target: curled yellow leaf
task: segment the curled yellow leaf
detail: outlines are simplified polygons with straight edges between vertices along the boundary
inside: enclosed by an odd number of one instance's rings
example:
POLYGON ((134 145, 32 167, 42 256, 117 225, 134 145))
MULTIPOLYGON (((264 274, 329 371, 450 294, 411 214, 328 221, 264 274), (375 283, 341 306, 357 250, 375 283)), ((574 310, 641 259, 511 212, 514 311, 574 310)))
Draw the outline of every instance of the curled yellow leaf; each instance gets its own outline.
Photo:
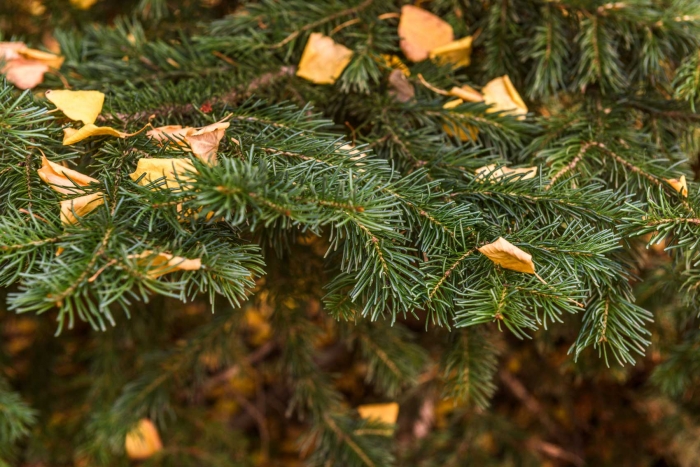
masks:
POLYGON ((400 40, 400 47, 406 57, 413 62, 418 62, 429 58, 430 51, 453 42, 454 34, 452 26, 437 16, 421 8, 410 5, 404 5, 401 10, 401 14, 398 29, 398 33, 400 40))
POLYGON ((335 43, 331 38, 319 33, 311 33, 304 50, 297 70, 296 75, 317 84, 333 84, 339 77, 350 62, 353 54, 351 50, 340 44, 335 43))
POLYGON ((129 458, 133 460, 145 460, 163 448, 159 434, 154 424, 149 420, 144 418, 139 421, 138 425, 127 434, 125 441, 125 450, 129 458))
POLYGON ((138 161, 136 170, 128 176, 135 181, 139 180, 139 184, 144 186, 163 178, 165 179, 165 186, 170 189, 178 189, 184 184, 192 180, 192 173, 196 171, 190 160, 183 158, 153 159, 147 158, 143 158, 138 161))
POLYGON ((95 136, 112 136, 121 138, 125 138, 130 135, 128 134, 109 127, 99 127, 91 123, 84 125, 81 129, 67 128, 64 129, 64 134, 63 145, 71 145, 79 142, 87 138, 95 136))
POLYGON ((677 179, 667 179, 665 180, 672 188, 678 192, 681 196, 686 197, 688 196, 688 192, 687 183, 685 175, 683 175, 677 179))
MULTIPOLYGON (((468 124, 466 127, 470 133, 467 134, 462 127, 465 125, 459 125, 458 116, 448 124, 444 124, 443 129, 449 136, 456 136, 462 141, 474 141, 477 139, 479 132, 477 128, 468 124)), ((461 105, 464 101, 461 99, 455 99, 442 105, 444 109, 451 109, 461 105)))
POLYGON ((47 90, 45 94, 47 99, 51 102, 69 118, 77 121, 81 121, 87 125, 95 122, 103 107, 105 96, 102 92, 96 91, 47 90))
POLYGON ((78 197, 73 199, 60 201, 60 217, 63 225, 71 225, 77 223, 77 217, 84 217, 98 207, 104 204, 104 198, 102 192, 97 192, 78 197))
POLYGON ((395 402, 390 403, 361 405, 357 407, 358 412, 361 418, 368 420, 377 420, 386 424, 395 424, 398 417, 399 409, 399 404, 395 402))
POLYGON ((439 63, 444 64, 450 64, 455 68, 464 67, 469 66, 472 47, 472 35, 464 38, 457 40, 430 50, 429 57, 439 63))
POLYGON ((42 166, 37 172, 42 181, 50 185, 52 189, 63 194, 73 194, 77 191, 75 187, 83 187, 87 186, 91 183, 97 183, 98 180, 74 170, 65 167, 59 164, 50 161, 44 156, 42 156, 42 166))
POLYGON ((500 236, 495 242, 485 245, 477 250, 493 262, 506 269, 531 274, 536 274, 534 264, 532 261, 532 256, 509 242, 500 236))
POLYGON ((508 76, 504 76, 494 79, 487 83, 482 90, 485 104, 493 106, 487 111, 492 112, 503 112, 507 115, 513 115, 518 117, 518 119, 524 119, 528 111, 527 107, 508 76))
POLYGON ((462 100, 466 102, 478 103, 484 101, 484 96, 480 93, 468 85, 464 85, 460 87, 453 87, 449 92, 449 94, 462 100))
POLYGON ((178 271, 191 271, 201 269, 202 265, 200 258, 190 259, 163 252, 155 252, 150 250, 146 250, 138 254, 129 255, 129 259, 137 259, 139 264, 148 267, 148 276, 152 278, 156 278, 168 273, 178 271))
POLYGON ((496 169, 497 165, 495 164, 491 164, 477 169, 476 170, 477 179, 481 181, 486 180, 484 179, 497 180, 511 175, 520 174, 524 175, 518 179, 523 180, 532 179, 537 175, 538 169, 536 166, 523 168, 511 168, 504 166, 496 169))

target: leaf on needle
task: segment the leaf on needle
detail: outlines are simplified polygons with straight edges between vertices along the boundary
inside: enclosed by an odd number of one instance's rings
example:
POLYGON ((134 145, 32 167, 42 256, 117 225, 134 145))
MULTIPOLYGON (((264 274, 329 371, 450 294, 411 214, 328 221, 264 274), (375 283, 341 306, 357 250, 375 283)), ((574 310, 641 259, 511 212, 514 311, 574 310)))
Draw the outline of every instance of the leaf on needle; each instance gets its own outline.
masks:
MULTIPOLYGON (((478 128, 471 125, 466 125, 460 124, 458 115, 454 119, 450 119, 450 122, 443 124, 443 129, 449 136, 457 136, 462 141, 474 141, 477 139, 479 132, 478 128), (464 129, 463 127, 466 127, 468 134, 464 129)), ((461 99, 454 99, 456 100, 449 101, 443 105, 443 109, 453 109, 465 102, 461 99)))
POLYGON ((59 164, 50 161, 44 155, 42 158, 42 166, 37 172, 42 181, 50 185, 52 189, 63 194, 73 194, 77 191, 76 187, 85 187, 92 183, 98 183, 98 180, 74 170, 65 167, 59 164))
POLYGON ((44 74, 52 68, 60 68, 63 62, 64 58, 58 55, 28 48, 23 42, 0 42, 0 58, 4 63, 0 72, 4 74, 7 80, 16 86, 21 89, 31 89, 43 82, 44 74))
POLYGON ((333 84, 338 78, 350 62, 353 54, 351 50, 344 46, 335 42, 331 38, 319 33, 311 33, 304 50, 297 70, 296 75, 317 84, 333 84))
POLYGON ((129 259, 138 259, 137 264, 148 267, 148 276, 152 278, 156 278, 168 273, 179 271, 190 271, 202 269, 202 264, 200 259, 190 259, 163 252, 155 252, 150 250, 146 250, 138 254, 129 255, 129 259))
POLYGON ((73 120, 80 121, 87 125, 95 122, 103 107, 105 96, 102 92, 96 91, 47 90, 45 94, 47 99, 51 102, 69 118, 73 120))
POLYGON ((377 420, 386 424, 395 424, 398 417, 399 409, 399 404, 395 402, 390 403, 361 405, 357 407, 358 412, 361 418, 368 420, 377 420))
POLYGON ((455 68, 464 67, 469 66, 472 47, 472 36, 467 36, 467 37, 457 40, 430 50, 429 55, 430 58, 441 64, 450 64, 455 68))
POLYGON ((64 128, 64 134, 63 145, 70 145, 75 144, 87 138, 95 136, 112 136, 121 138, 125 138, 129 136, 129 134, 119 131, 110 127, 99 127, 91 123, 89 123, 79 129, 69 128, 64 128))
POLYGON ((210 165, 216 164, 217 160, 217 153, 221 139, 225 136, 225 130, 231 125, 227 122, 219 122, 197 129, 193 132, 185 136, 185 138, 195 156, 204 162, 210 165))
POLYGON ((398 69, 395 69, 390 73, 388 81, 389 87, 389 94, 394 97, 397 101, 405 103, 411 101, 415 96, 415 90, 413 86, 402 71, 398 69))
POLYGON ((410 5, 404 5, 401 10, 398 31, 401 49, 406 57, 413 62, 423 61, 429 57, 430 51, 450 43, 454 40, 454 34, 452 26, 437 16, 421 8, 410 5))
POLYGON ((681 196, 686 197, 688 196, 688 192, 687 183, 685 175, 683 175, 677 179, 667 179, 665 180, 672 188, 678 192, 681 196))
POLYGON ((534 178, 537 174, 538 170, 537 166, 522 168, 511 168, 504 166, 496 169, 497 165, 495 163, 476 169, 477 180, 482 181, 486 180, 495 181, 511 175, 524 174, 520 177, 516 177, 516 179, 525 180, 534 178))
POLYGON ((397 55, 382 54, 381 56, 384 63, 387 67, 393 70, 399 70, 407 77, 412 76, 409 69, 397 55))
POLYGON ((487 112, 502 112, 506 115, 513 115, 518 117, 518 119, 524 119, 528 111, 527 107, 508 76, 504 76, 493 79, 483 87, 482 91, 485 103, 492 106, 487 112))
POLYGON ((139 184, 144 186, 164 178, 165 186, 170 189, 178 189, 184 184, 192 180, 192 174, 196 170, 189 159, 181 158, 157 159, 143 158, 138 160, 137 167, 135 171, 129 175, 132 180, 139 181, 139 184))
POLYGON ((493 262, 506 269, 531 274, 536 274, 534 264, 532 261, 532 256, 509 242, 500 236, 495 242, 485 245, 477 250, 493 262))
POLYGON ((71 225, 77 223, 77 218, 86 216, 88 214, 98 207, 104 205, 104 200, 103 193, 97 192, 78 197, 73 199, 60 201, 60 217, 63 225, 71 225))
POLYGON ((484 101, 484 96, 480 93, 468 85, 464 85, 460 87, 453 87, 449 92, 449 94, 462 100, 467 102, 471 102, 476 103, 484 101))
POLYGON ((137 426, 126 435, 125 444, 125 450, 129 459, 136 460, 145 460, 163 448, 159 434, 154 424, 149 420, 144 418, 140 420, 137 426))

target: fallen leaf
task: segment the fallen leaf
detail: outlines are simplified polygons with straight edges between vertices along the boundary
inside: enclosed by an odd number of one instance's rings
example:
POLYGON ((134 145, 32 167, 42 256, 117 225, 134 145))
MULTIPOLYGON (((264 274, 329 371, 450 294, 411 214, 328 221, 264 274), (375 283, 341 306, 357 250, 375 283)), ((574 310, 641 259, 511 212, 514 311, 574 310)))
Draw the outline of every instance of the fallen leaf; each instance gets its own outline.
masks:
POLYGON ((42 0, 29 0, 28 5, 28 10, 31 15, 35 16, 39 16, 44 14, 46 10, 46 8, 41 1, 42 0))
POLYGON ((358 406, 357 409, 361 418, 369 420, 376 420, 386 424, 395 424, 398 417, 399 409, 399 404, 395 402, 390 403, 378 404, 370 404, 358 406))
POLYGON ((532 260, 532 256, 509 242, 500 236, 495 242, 486 245, 477 249, 493 262, 506 269, 524 273, 535 274, 535 268, 532 260))
POLYGON ((519 174, 525 174, 521 177, 517 178, 519 180, 525 180, 534 178, 537 174, 538 170, 537 166, 522 168, 511 168, 504 166, 496 169, 497 165, 495 164, 491 164, 477 169, 476 170, 477 179, 481 181, 486 179, 495 180, 512 175, 519 174))
MULTIPOLYGON (((469 132, 469 134, 463 130, 464 125, 460 125, 458 121, 458 115, 448 124, 444 124, 443 129, 448 135, 459 137, 461 141, 475 141, 477 138, 479 133, 478 128, 470 125, 465 125, 469 132)), ((452 109, 465 102, 461 99, 455 99, 444 104, 442 109, 452 109)))
POLYGON ((474 89, 467 85, 464 85, 460 87, 453 87, 449 92, 449 94, 462 100, 468 102, 476 103, 484 101, 484 96, 480 93, 474 89))
POLYGON ((80 121, 87 125, 95 122, 103 107, 105 96, 102 92, 94 91, 48 90, 45 94, 48 100, 50 101, 70 119, 80 121))
POLYGON ((382 54, 381 56, 384 61, 384 64, 388 67, 393 70, 400 70, 406 77, 410 77, 411 75, 409 68, 404 64, 398 56, 386 54, 382 54))
POLYGON ((353 54, 351 50, 342 45, 335 43, 331 38, 319 33, 312 33, 309 38, 306 45, 301 58, 296 75, 317 84, 333 84, 338 78, 350 62, 353 54))
POLYGON ((71 5, 72 5, 77 8, 77 9, 86 10, 92 7, 99 0, 70 0, 71 5))
POLYGON ((6 61, 13 60, 20 58, 19 50, 26 48, 26 44, 22 42, 0 42, 0 58, 6 61))
POLYGON ((665 181, 683 197, 688 197, 688 192, 687 183, 685 175, 683 175, 678 179, 666 179, 665 181))
POLYGON ((146 174, 139 182, 139 184, 145 186, 165 177, 165 186, 170 189, 178 189, 182 187, 180 185, 192 180, 191 174, 195 169, 190 160, 183 158, 161 159, 142 158, 138 160, 137 167, 135 171, 129 175, 132 180, 137 181, 142 175, 146 174))
POLYGON ((85 187, 92 183, 98 183, 98 180, 74 170, 65 167, 59 164, 50 161, 44 156, 42 156, 42 166, 37 172, 42 181, 50 185, 52 189, 63 194, 75 194, 78 187, 85 187))
POLYGON ((482 91, 485 103, 492 106, 487 112, 502 112, 506 115, 511 115, 518 116, 518 119, 524 119, 528 109, 507 75, 492 80, 483 87, 482 91))
POLYGON ((18 59, 8 61, 0 71, 5 75, 8 82, 12 83, 18 88, 23 90, 32 89, 43 82, 44 74, 49 70, 49 66, 43 63, 30 60, 18 59))
POLYGON ((73 199, 61 201, 60 206, 60 217, 63 225, 71 225, 77 223, 77 217, 84 217, 98 207, 104 204, 104 198, 101 192, 84 195, 73 199))
POLYGON ((469 36, 430 50, 429 55, 430 58, 441 64, 450 64, 455 68, 464 67, 469 66, 472 47, 472 36, 469 36))
POLYGON ((167 126, 157 127, 147 132, 146 134, 157 141, 162 142, 173 142, 182 146, 186 145, 185 137, 197 130, 192 127, 183 127, 180 125, 169 125, 167 126))
POLYGON ((131 259, 137 259, 138 264, 149 268, 148 272, 148 276, 152 278, 156 278, 168 273, 178 271, 191 271, 201 269, 202 264, 200 259, 189 259, 163 252, 155 252, 150 250, 146 250, 141 253, 127 256, 131 259))
POLYGON ((405 103, 409 101, 415 97, 415 90, 413 85, 409 81, 404 73, 400 69, 395 69, 390 73, 388 81, 389 85, 389 94, 394 97, 397 101, 405 103))
POLYGON ((452 26, 437 16, 421 8, 410 5, 404 5, 401 10, 398 31, 401 49, 406 57, 413 62, 418 62, 429 58, 430 51, 453 42, 454 35, 452 26))
POLYGON ((225 130, 231 125, 227 122, 218 122, 213 124, 203 127, 189 134, 185 135, 185 139, 189 145, 194 155, 204 162, 210 165, 216 164, 217 160, 217 153, 220 141, 225 136, 225 130))
POLYGON ((63 145, 67 146, 72 145, 90 137, 97 136, 112 136, 121 138, 125 138, 130 135, 128 134, 109 127, 99 127, 91 123, 85 125, 79 129, 69 128, 64 128, 64 134, 63 145))
POLYGON ((64 57, 51 53, 24 47, 26 48, 19 49, 18 52, 23 58, 40 62, 45 64, 52 68, 59 69, 62 65, 64 61, 64 57))
POLYGON ((144 418, 139 421, 138 425, 127 434, 125 441, 125 448, 128 458, 134 460, 145 460, 163 448, 159 434, 154 424, 149 420, 144 418))

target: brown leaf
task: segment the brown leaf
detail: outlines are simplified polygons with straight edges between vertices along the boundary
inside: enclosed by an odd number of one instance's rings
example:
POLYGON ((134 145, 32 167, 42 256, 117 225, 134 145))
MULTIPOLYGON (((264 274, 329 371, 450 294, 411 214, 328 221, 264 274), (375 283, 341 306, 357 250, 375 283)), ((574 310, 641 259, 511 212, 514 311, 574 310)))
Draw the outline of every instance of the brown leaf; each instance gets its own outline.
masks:
POLYGON ((231 125, 227 122, 217 122, 194 131, 189 134, 185 135, 185 139, 189 145, 194 155, 204 162, 210 165, 216 164, 217 160, 217 153, 220 141, 225 136, 225 130, 231 125))
POLYGON ((319 33, 311 33, 304 50, 297 70, 296 75, 317 84, 333 84, 339 77, 350 62, 353 54, 351 50, 342 45, 335 43, 331 38, 319 33))
POLYGON ((469 36, 430 50, 429 55, 430 58, 441 64, 450 64, 455 68, 464 67, 469 66, 472 47, 472 36, 469 36))
POLYGON ((125 441, 125 448, 128 458, 134 460, 145 460, 163 448, 159 434, 154 424, 149 420, 144 418, 139 421, 138 425, 127 434, 125 441))
POLYGON ((379 404, 370 404, 358 406, 357 409, 361 418, 369 420, 377 420, 386 424, 395 424, 398 417, 399 409, 399 404, 395 402, 379 404))
POLYGON ((200 259, 189 259, 163 252, 155 252, 150 250, 146 250, 139 254, 129 255, 129 259, 137 259, 138 264, 144 266, 148 266, 148 276, 152 278, 156 278, 168 273, 178 271, 191 271, 201 269, 202 264, 200 259))
POLYGON ((683 175, 678 179, 666 179, 665 181, 675 189, 681 196, 686 197, 688 196, 688 192, 687 183, 685 175, 683 175))
POLYGON ((388 83, 389 81, 389 94, 393 96, 398 102, 407 102, 411 100, 415 97, 415 90, 413 85, 409 81, 404 73, 400 69, 395 69, 390 73, 388 83))
POLYGON ((504 114, 518 116, 518 119, 524 119, 528 109, 507 75, 495 79, 486 84, 482 90, 484 97, 484 102, 488 105, 492 105, 488 112, 497 112, 502 111, 504 114))
POLYGON ((410 5, 403 5, 398 28, 398 34, 400 38, 400 46, 406 58, 414 62, 418 62, 429 58, 430 51, 450 43, 454 40, 454 35, 452 26, 437 16, 421 8, 410 5))
POLYGON ((477 249, 483 254, 495 263, 506 269, 524 273, 535 274, 535 268, 532 260, 532 256, 509 242, 500 236, 495 242, 477 249))
POLYGON ((537 166, 522 168, 511 168, 504 166, 496 169, 497 165, 495 164, 492 164, 476 169, 477 180, 481 181, 487 179, 491 181, 497 180, 501 178, 516 174, 525 174, 521 177, 515 180, 525 180, 534 178, 537 174, 538 170, 537 166))

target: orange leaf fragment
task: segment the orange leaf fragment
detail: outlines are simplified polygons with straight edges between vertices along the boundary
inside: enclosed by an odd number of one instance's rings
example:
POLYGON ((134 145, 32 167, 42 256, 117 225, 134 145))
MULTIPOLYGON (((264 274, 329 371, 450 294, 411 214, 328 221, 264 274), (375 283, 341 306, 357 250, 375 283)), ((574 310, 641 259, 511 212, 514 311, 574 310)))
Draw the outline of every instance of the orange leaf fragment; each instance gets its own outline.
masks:
POLYGON ((429 55, 430 58, 442 64, 450 64, 455 68, 464 67, 469 66, 472 47, 472 36, 468 36, 430 50, 429 55))
POLYGON ((488 112, 502 112, 507 115, 513 115, 519 117, 517 118, 523 120, 528 111, 527 107, 508 76, 506 75, 494 79, 487 83, 482 90, 484 97, 484 102, 488 105, 492 105, 488 112))
POLYGON ((361 418, 369 420, 377 420, 386 424, 395 424, 398 417, 399 409, 399 404, 395 402, 390 403, 376 404, 370 404, 358 406, 357 409, 361 418))
POLYGON ((297 70, 296 75, 317 84, 333 84, 338 78, 350 62, 353 54, 351 50, 344 46, 336 43, 331 38, 319 33, 311 33, 304 50, 297 70))
POLYGON ((500 236, 495 242, 485 245, 477 250, 493 262, 506 269, 531 274, 536 274, 534 264, 532 260, 532 256, 509 242, 500 236))
POLYGON ((418 62, 428 58, 431 50, 447 45, 454 40, 454 34, 452 26, 437 16, 421 8, 410 5, 404 5, 401 10, 401 14, 398 29, 398 34, 400 38, 400 47, 406 57, 413 62, 418 62))
POLYGON ((665 181, 681 195, 681 196, 686 197, 688 196, 688 192, 687 183, 685 175, 683 175, 678 179, 666 179, 665 181))
POLYGON ((139 421, 138 425, 127 434, 125 441, 125 449, 128 457, 133 460, 145 460, 163 448, 159 434, 154 424, 149 420, 144 418, 139 421))
POLYGON ((64 134, 63 145, 71 145, 79 142, 87 138, 95 136, 112 136, 121 138, 125 138, 130 135, 128 134, 109 127, 99 127, 91 123, 85 125, 79 129, 69 128, 64 128, 64 134))

